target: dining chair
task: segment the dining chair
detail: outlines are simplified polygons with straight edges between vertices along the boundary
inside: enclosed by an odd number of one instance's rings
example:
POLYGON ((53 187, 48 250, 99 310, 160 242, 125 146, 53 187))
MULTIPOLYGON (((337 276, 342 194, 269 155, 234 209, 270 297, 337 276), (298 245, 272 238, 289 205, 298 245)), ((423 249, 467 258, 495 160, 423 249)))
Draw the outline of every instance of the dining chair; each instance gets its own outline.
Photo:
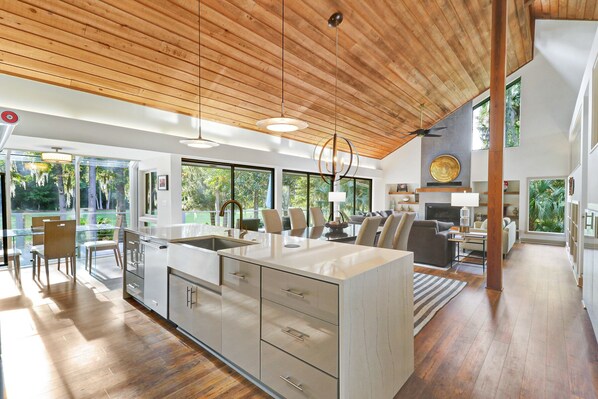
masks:
POLYGON ((75 262, 76 238, 76 222, 73 220, 48 221, 44 223, 43 247, 36 247, 36 256, 37 260, 38 276, 40 271, 41 260, 43 257, 46 272, 47 284, 49 287, 49 261, 53 259, 67 258, 66 268, 68 273, 68 266, 70 261, 72 277, 76 282, 76 266, 75 262))
POLYGON ((17 282, 18 282, 19 286, 21 285, 21 278, 20 257, 22 254, 21 250, 16 248, 9 248, 7 251, 7 260, 12 263, 14 271, 14 275, 17 282))
POLYGON ((122 270, 123 264, 120 249, 120 232, 123 220, 123 215, 118 215, 116 219, 115 226, 111 240, 100 240, 88 241, 83 244, 86 250, 85 269, 91 273, 93 254, 94 251, 109 250, 113 250, 116 261, 116 263, 122 270))
POLYGON ((291 229, 295 230, 296 229, 303 229, 307 227, 307 224, 305 215, 302 209, 300 208, 289 208, 288 210, 291 222, 291 229))
MULTIPOLYGON (((243 226, 242 228, 249 231, 258 231, 259 229, 260 223, 260 219, 258 218, 249 218, 245 219, 244 217, 243 222, 243 226)), ((237 229, 241 229, 240 223, 239 219, 237 219, 235 224, 235 228, 237 229)))
POLYGON ((319 207, 310 207, 310 216, 311 222, 313 227, 325 226, 326 222, 322 209, 319 207))
POLYGON ((409 235, 414 221, 417 214, 412 212, 410 213, 403 213, 403 216, 396 232, 393 241, 393 248, 396 249, 406 251, 408 243, 409 235))
POLYGON ((279 233, 283 231, 282 222, 278 210, 274 209, 262 209, 262 215, 264 220, 265 230, 268 233, 279 233))
MULTIPOLYGON (((44 226, 44 222, 49 221, 55 221, 60 220, 60 216, 39 216, 31 218, 31 228, 38 231, 43 230, 44 226)), ((33 265, 36 266, 36 251, 38 248, 43 250, 43 244, 44 234, 32 234, 32 245, 31 249, 33 265)), ((58 268, 60 269, 60 260, 59 258, 58 268)))
POLYGON ((382 219, 381 217, 367 217, 363 221, 357 237, 355 241, 355 245, 374 246, 374 244, 378 228, 382 219))
POLYGON ((394 238, 396 234, 398 228, 403 217, 403 214, 397 215, 392 214, 388 216, 386 221, 384 224, 383 229, 378 240, 377 247, 382 248, 394 249, 394 238))

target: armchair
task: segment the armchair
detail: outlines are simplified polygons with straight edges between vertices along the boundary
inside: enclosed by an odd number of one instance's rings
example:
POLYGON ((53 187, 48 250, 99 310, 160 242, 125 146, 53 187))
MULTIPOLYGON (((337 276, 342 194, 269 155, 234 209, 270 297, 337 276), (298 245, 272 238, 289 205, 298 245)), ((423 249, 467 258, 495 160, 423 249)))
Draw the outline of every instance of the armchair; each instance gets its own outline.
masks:
POLYGON ((407 250, 414 252, 414 262, 428 264, 441 267, 445 267, 451 260, 454 255, 454 243, 448 240, 448 231, 453 224, 440 222, 433 220, 416 220, 413 224, 409 237, 407 250))

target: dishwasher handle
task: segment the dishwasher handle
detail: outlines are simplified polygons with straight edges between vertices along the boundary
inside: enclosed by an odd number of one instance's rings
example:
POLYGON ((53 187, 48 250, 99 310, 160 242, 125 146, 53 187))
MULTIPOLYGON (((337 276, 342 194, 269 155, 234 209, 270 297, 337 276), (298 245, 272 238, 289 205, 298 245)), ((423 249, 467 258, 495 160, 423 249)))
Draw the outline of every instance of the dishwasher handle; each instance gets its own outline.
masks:
POLYGON ((147 246, 152 248, 161 250, 163 249, 167 249, 167 245, 163 244, 159 244, 150 240, 145 239, 141 239, 140 241, 141 245, 147 246))

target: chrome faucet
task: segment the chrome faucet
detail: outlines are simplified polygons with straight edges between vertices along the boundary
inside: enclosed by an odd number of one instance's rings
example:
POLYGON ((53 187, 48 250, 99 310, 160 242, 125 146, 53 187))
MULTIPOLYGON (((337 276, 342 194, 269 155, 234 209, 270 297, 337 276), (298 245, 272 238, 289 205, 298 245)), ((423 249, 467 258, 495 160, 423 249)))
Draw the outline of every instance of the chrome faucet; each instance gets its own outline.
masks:
POLYGON ((239 220, 239 227, 241 230, 240 236, 238 237, 242 239, 248 233, 247 229, 244 228, 243 221, 243 210, 242 206, 238 201, 231 199, 232 200, 227 200, 221 207, 219 214, 220 218, 224 216, 225 208, 230 204, 237 205, 239 208, 240 213, 239 220))

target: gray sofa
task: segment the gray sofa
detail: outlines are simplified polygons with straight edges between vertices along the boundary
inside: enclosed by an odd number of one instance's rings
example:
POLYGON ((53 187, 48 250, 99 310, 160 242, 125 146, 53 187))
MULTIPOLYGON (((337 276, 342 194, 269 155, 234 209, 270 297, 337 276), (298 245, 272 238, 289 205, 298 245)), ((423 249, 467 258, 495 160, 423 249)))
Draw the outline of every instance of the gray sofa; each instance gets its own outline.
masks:
POLYGON ((382 211, 362 212, 356 215, 351 215, 349 219, 349 223, 358 224, 362 224, 365 218, 373 216, 375 217, 380 216, 382 219, 380 225, 384 224, 389 216, 394 213, 396 215, 400 214, 401 212, 390 210, 384 210, 382 211))
POLYGON ((435 220, 415 220, 410 232, 407 249, 414 253, 414 262, 427 264, 442 267, 447 266, 450 262, 455 253, 454 241, 450 243, 448 234, 449 230, 453 223, 439 222, 435 220))

